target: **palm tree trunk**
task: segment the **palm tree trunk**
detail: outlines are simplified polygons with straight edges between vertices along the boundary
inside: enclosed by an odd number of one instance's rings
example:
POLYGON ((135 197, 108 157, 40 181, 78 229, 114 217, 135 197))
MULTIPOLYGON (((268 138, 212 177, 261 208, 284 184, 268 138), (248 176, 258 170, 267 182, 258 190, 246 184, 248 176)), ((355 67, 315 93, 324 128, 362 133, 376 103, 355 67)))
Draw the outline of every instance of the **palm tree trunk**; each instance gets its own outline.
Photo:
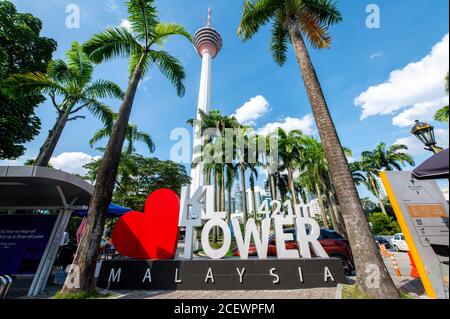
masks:
POLYGON ((370 182, 372 186, 372 188, 376 196, 379 203, 380 207, 382 211, 385 215, 388 215, 385 207, 380 194, 375 183, 375 182, 371 176, 369 176, 370 182))
POLYGON ((338 201, 336 197, 336 192, 332 182, 331 177, 328 173, 327 175, 328 182, 329 188, 329 193, 334 211, 336 212, 336 217, 337 215, 338 222, 343 231, 343 236, 344 234, 347 239, 348 237, 347 231, 346 227, 341 211, 338 201))
POLYGON ((298 31, 296 22, 291 20, 290 29, 290 35, 312 109, 324 149, 326 158, 329 164, 330 173, 339 201, 342 206, 344 220, 348 233, 348 238, 352 248, 357 270, 356 283, 361 290, 376 298, 400 298, 399 293, 388 272, 373 239, 368 222, 365 215, 344 153, 318 79, 302 36, 298 31), (375 282, 371 281, 373 272, 366 271, 375 267, 379 276, 375 282))
POLYGON ((245 171, 243 164, 241 164, 240 167, 240 172, 242 191, 243 206, 244 224, 248 223, 247 222, 248 218, 247 196, 246 191, 245 171))
POLYGON ((269 174, 269 178, 270 186, 271 197, 272 201, 277 199, 277 195, 276 186, 275 178, 274 174, 269 174))
POLYGON ((321 215, 323 220, 324 227, 328 229, 329 227, 328 219, 326 213, 322 197, 322 194, 319 186, 317 182, 315 185, 316 189, 316 194, 317 192, 319 206, 321 211, 321 215))
MULTIPOLYGON (((219 211, 220 202, 219 199, 219 189, 217 171, 215 170, 213 170, 214 187, 214 191, 215 197, 214 195, 215 201, 215 206, 214 204, 215 211, 219 211)), ((213 227, 213 232, 212 239, 213 243, 217 243, 218 241, 218 234, 217 227, 213 227)))
POLYGON ((328 192, 328 197, 331 204, 332 211, 333 211, 336 217, 338 228, 337 230, 339 234, 340 234, 346 238, 348 237, 345 225, 341 214, 339 210, 333 190, 329 189, 328 192))
POLYGON ((252 199, 251 197, 252 203, 252 217, 256 219, 256 214, 257 210, 256 203, 256 199, 255 184, 254 175, 252 172, 250 175, 250 184, 252 199))
POLYGON ((101 239, 104 231, 107 210, 112 198, 114 188, 123 145, 135 96, 142 73, 141 68, 142 58, 133 73, 119 111, 119 116, 114 128, 99 169, 93 195, 91 199, 89 207, 87 224, 73 262, 80 269, 80 289, 75 289, 65 285, 64 286, 61 293, 68 293, 81 291, 86 292, 91 292, 95 291, 95 285, 94 278, 101 239))
POLYGON ((222 168, 221 183, 221 211, 225 211, 226 207, 225 206, 225 199, 226 195, 225 194, 226 190, 225 185, 225 173, 224 168, 222 168))
POLYGON ((227 225, 231 219, 232 212, 231 197, 231 192, 232 192, 231 188, 228 188, 227 193, 227 208, 228 214, 227 225))
POLYGON ((328 188, 328 190, 326 190, 326 194, 330 213, 332 220, 334 230, 345 237, 345 233, 343 228, 338 218, 338 214, 336 206, 332 198, 331 192, 328 188))
POLYGON ((294 213, 295 211, 295 205, 298 204, 297 196, 293 179, 293 171, 292 169, 288 169, 288 182, 292 198, 291 203, 292 201, 292 207, 294 213))
POLYGON ((58 116, 57 120, 53 128, 49 132, 48 136, 46 140, 42 146, 35 165, 37 166, 48 167, 51 158, 53 154, 68 120, 70 113, 71 107, 66 107, 65 111, 61 111, 58 116))

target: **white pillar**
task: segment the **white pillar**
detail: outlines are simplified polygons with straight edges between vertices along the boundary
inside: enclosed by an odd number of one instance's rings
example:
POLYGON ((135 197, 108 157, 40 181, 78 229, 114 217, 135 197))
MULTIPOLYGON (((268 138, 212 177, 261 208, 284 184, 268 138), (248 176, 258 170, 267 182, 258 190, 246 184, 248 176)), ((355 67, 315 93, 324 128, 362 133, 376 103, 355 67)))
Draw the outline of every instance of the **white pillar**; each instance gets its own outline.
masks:
MULTIPOLYGON (((209 52, 205 52, 202 57, 202 65, 200 85, 199 94, 198 105, 198 109, 205 113, 209 113, 211 108, 211 103, 212 63, 212 57, 209 52)), ((191 173, 192 182, 191 187, 191 194, 195 193, 195 192, 200 186, 204 185, 205 180, 205 176, 203 170, 203 164, 199 162, 199 165, 194 168, 192 168, 191 173)), ((201 156, 201 151, 202 139, 200 135, 200 126, 194 126, 194 144, 193 161, 197 159, 201 156)), ((197 120, 201 121, 200 113, 198 110, 197 115, 197 120)))

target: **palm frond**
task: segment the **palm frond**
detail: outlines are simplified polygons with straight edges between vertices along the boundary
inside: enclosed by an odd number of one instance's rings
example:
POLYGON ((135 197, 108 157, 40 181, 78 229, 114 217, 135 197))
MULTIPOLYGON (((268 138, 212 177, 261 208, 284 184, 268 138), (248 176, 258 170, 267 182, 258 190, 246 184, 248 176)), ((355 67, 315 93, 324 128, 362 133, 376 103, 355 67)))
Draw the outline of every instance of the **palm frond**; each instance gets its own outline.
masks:
POLYGON ((128 57, 142 49, 141 45, 136 40, 130 32, 125 27, 115 27, 113 28, 108 28, 103 32, 95 35, 84 44, 83 48, 84 52, 88 55, 90 60, 97 64, 115 57, 128 57))
POLYGON ((159 70, 168 78, 177 89, 177 93, 180 97, 185 95, 185 87, 183 81, 185 78, 185 72, 183 67, 180 61, 176 58, 164 51, 150 51, 149 54, 154 65, 158 66, 159 70))
POLYGON ((162 45, 165 40, 169 37, 175 35, 179 35, 183 36, 189 40, 191 43, 192 41, 192 37, 190 33, 186 31, 185 27, 183 25, 172 23, 158 23, 155 27, 154 33, 154 37, 151 42, 158 44, 158 45, 162 45))
POLYGON ((83 99, 83 103, 85 103, 87 108, 91 113, 102 121, 105 125, 106 126, 111 126, 111 123, 114 121, 115 117, 115 113, 105 104, 98 101, 94 99, 83 99))
POLYGON ((100 79, 91 84, 83 93, 89 98, 94 99, 112 98, 123 99, 124 93, 118 85, 111 81, 105 80, 100 79))
POLYGON ((135 71, 137 66, 141 63, 141 71, 144 76, 147 72, 150 65, 150 60, 147 54, 146 55, 143 47, 141 50, 132 53, 130 57, 129 66, 129 70, 130 78, 131 78, 135 71))
POLYGON ((444 107, 440 109, 436 112, 435 119, 437 121, 442 122, 444 123, 449 121, 449 106, 444 106, 444 107))
POLYGON ((145 41, 145 46, 150 45, 149 40, 154 37, 154 29, 158 22, 157 11, 155 5, 154 0, 130 0, 127 2, 129 17, 129 19, 133 33, 136 34, 137 39, 141 41, 145 41))
POLYGON ((304 12, 300 12, 297 16, 297 20, 299 31, 303 33, 307 38, 311 44, 315 49, 325 48, 329 48, 331 44, 331 38, 328 32, 328 28, 325 24, 321 23, 319 18, 315 15, 311 13, 304 12))
POLYGON ((288 42, 289 38, 289 32, 285 29, 283 25, 283 21, 276 20, 273 25, 271 42, 270 44, 270 48, 272 52, 273 57, 276 63, 281 66, 284 65, 287 59, 288 42))
POLYGON ((246 0, 244 3, 242 16, 238 30, 238 35, 244 40, 248 40, 252 38, 258 31, 262 26, 266 24, 274 17, 279 6, 279 1, 275 0, 246 0))
POLYGON ((307 10, 315 14, 319 20, 319 22, 328 25, 334 25, 340 23, 342 20, 342 16, 339 10, 338 10, 336 2, 329 0, 303 0, 303 5, 307 10))
POLYGON ((71 49, 66 52, 66 57, 67 65, 71 72, 76 75, 72 79, 76 81, 81 88, 87 83, 89 83, 92 77, 94 67, 92 63, 89 59, 87 55, 83 52, 82 47, 78 42, 74 41, 72 45, 71 49))
POLYGON ((147 134, 143 132, 136 132, 135 138, 137 142, 138 141, 142 142, 146 144, 151 154, 152 153, 155 151, 155 145, 150 135, 147 134))
POLYGON ((35 73, 19 74, 12 75, 2 83, 2 88, 6 94, 13 96, 17 94, 21 95, 22 94, 27 95, 32 93, 39 92, 46 94, 52 94, 56 93, 61 95, 65 95, 68 93, 65 88, 54 81, 43 73, 37 72, 33 72, 35 73))
POLYGON ((47 75, 56 82, 62 83, 66 83, 74 76, 65 61, 60 59, 57 59, 50 62, 47 68, 47 75))
POLYGON ((98 142, 103 139, 108 137, 109 136, 111 132, 105 127, 95 132, 94 136, 89 140, 89 144, 91 148, 98 142))

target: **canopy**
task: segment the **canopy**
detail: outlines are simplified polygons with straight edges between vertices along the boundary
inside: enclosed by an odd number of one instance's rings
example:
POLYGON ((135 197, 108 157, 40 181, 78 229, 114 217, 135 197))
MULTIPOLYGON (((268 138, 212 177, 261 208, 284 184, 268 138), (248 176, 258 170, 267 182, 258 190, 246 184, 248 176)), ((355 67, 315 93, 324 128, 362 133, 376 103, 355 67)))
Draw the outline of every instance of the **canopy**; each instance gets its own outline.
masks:
POLYGON ((65 172, 43 167, 24 167, 0 166, 0 209, 5 210, 48 210, 83 209, 89 204, 93 190, 92 186, 82 179, 78 177, 65 172))
POLYGON ((449 149, 446 149, 427 160, 413 171, 413 176, 418 179, 424 180, 429 179, 440 179, 449 178, 449 149))
MULTIPOLYGON (((129 208, 125 208, 114 204, 110 204, 107 213, 107 217, 110 218, 118 218, 127 213, 133 210, 129 208)), ((88 213, 88 212, 87 208, 86 210, 82 210, 74 211, 71 216, 80 217, 86 217, 88 213)))

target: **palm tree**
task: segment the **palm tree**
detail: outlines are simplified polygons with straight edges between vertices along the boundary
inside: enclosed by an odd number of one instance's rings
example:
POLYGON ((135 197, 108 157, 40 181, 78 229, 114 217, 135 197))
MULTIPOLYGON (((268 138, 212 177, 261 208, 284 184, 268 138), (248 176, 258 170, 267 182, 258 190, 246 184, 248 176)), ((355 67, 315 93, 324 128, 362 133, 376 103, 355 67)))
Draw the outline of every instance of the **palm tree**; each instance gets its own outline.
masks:
POLYGON ((86 109, 105 123, 112 120, 113 114, 109 107, 99 101, 98 99, 107 98, 123 99, 123 92, 115 83, 105 80, 92 81, 94 66, 83 52, 81 47, 77 42, 73 42, 71 49, 66 54, 66 62, 60 59, 52 61, 49 65, 46 74, 38 72, 33 73, 12 75, 5 84, 7 91, 11 94, 18 92, 29 92, 38 90, 48 95, 57 113, 57 118, 53 127, 49 132, 48 136, 40 149, 35 165, 47 167, 64 130, 68 122, 86 118, 77 114, 86 109))
POLYGON ((381 195, 381 190, 379 184, 377 183, 376 176, 378 176, 379 170, 372 158, 366 156, 362 156, 361 161, 359 162, 355 162, 350 165, 352 172, 353 178, 357 186, 358 185, 363 185, 377 198, 380 208, 384 214, 388 215, 387 214, 381 195))
MULTIPOLYGON (((447 105, 438 110, 435 115, 435 120, 441 122, 445 123, 449 121, 449 106, 447 105)), ((445 89, 447 94, 449 93, 449 73, 447 73, 446 78, 446 85, 445 89)))
POLYGON ((415 164, 413 157, 407 153, 408 147, 405 145, 397 144, 387 147, 385 143, 379 143, 374 151, 366 151, 362 153, 360 162, 354 163, 351 165, 356 184, 363 184, 377 197, 381 210, 382 208, 383 213, 387 215, 387 213, 381 197, 381 190, 378 182, 377 181, 380 171, 384 170, 388 171, 397 170, 401 171, 403 166, 407 164, 414 166, 415 164))
POLYGON ((226 163, 225 166, 225 171, 226 181, 225 186, 227 193, 227 204, 228 218, 230 221, 232 212, 231 200, 231 196, 233 189, 234 183, 236 182, 238 174, 236 167, 233 163, 226 163))
POLYGON ((80 289, 71 289, 66 284, 61 292, 83 291, 90 292, 95 289, 94 276, 99 247, 104 228, 107 208, 111 201, 123 145, 126 135, 130 116, 134 100, 140 80, 149 70, 152 66, 157 68, 175 85, 179 96, 183 96, 185 91, 183 83, 185 73, 180 61, 161 49, 162 44, 171 36, 180 35, 190 40, 192 38, 182 25, 160 23, 154 0, 129 0, 127 3, 131 30, 121 27, 108 28, 103 32, 93 36, 84 46, 84 51, 94 63, 101 63, 116 57, 130 57, 130 75, 129 84, 119 111, 119 115, 116 121, 101 164, 89 208, 87 225, 73 263, 80 268, 80 289))
MULTIPOLYGON (((134 154, 136 150, 134 146, 136 142, 140 142, 144 143, 147 147, 150 153, 153 153, 155 150, 155 146, 152 139, 150 135, 144 132, 138 130, 137 125, 130 123, 128 126, 125 138, 128 144, 125 148, 125 155, 129 155, 134 154)), ((94 135, 89 142, 90 146, 93 147, 98 142, 103 139, 111 136, 112 132, 112 125, 106 125, 105 127, 97 131, 94 135)), ((97 148, 97 150, 104 151, 104 148, 97 148)))
POLYGON ((273 21, 271 46, 274 59, 278 64, 283 65, 286 61, 288 47, 287 44, 289 40, 293 45, 324 149, 326 158, 329 164, 330 172, 343 213, 348 232, 348 237, 353 249, 357 271, 356 284, 365 292, 374 297, 386 298, 399 298, 399 293, 388 273, 378 249, 374 243, 368 222, 366 218, 344 153, 326 102, 322 89, 303 38, 307 37, 313 48, 330 48, 331 38, 328 32, 329 26, 339 23, 342 19, 341 15, 335 3, 329 0, 245 0, 242 17, 238 31, 239 35, 245 40, 251 39, 259 30, 261 26, 273 21), (380 270, 380 285, 377 289, 367 284, 368 280, 368 275, 365 271, 368 265, 375 265, 380 270))
POLYGON ((257 171, 258 164, 256 163, 248 163, 248 168, 250 173, 249 176, 249 181, 251 192, 252 197, 251 200, 253 210, 252 212, 253 218, 256 218, 257 214, 258 207, 256 207, 256 193, 255 189, 256 185, 255 184, 259 177, 258 170, 257 171))
MULTIPOLYGON (((323 177, 327 170, 327 164, 322 151, 322 147, 320 143, 312 137, 304 135, 300 137, 303 148, 304 160, 301 164, 303 173, 301 178, 304 179, 304 184, 309 187, 311 191, 317 195, 324 225, 325 228, 330 228, 326 214, 322 191, 323 189, 323 177)), ((336 227, 336 226, 333 219, 333 226, 336 227)))
POLYGON ((414 160, 412 156, 406 152, 409 148, 405 145, 399 144, 395 144, 389 147, 387 147, 385 143, 380 143, 373 152, 366 152, 362 155, 366 154, 369 157, 373 157, 375 161, 380 168, 380 170, 385 169, 383 170, 391 171, 396 169, 401 171, 403 167, 407 164, 411 166, 415 166, 414 160))
POLYGON ((287 170, 288 184, 291 195, 292 208, 295 210, 295 205, 298 204, 297 195, 294 183, 294 173, 299 167, 303 159, 303 147, 301 143, 302 132, 298 130, 293 130, 288 133, 283 130, 284 129, 278 128, 279 140, 279 151, 280 157, 282 161, 281 170, 287 170))
MULTIPOLYGON (((312 136, 301 135, 301 142, 303 149, 303 160, 300 166, 303 172, 302 180, 309 179, 313 189, 312 192, 318 196, 319 205, 321 209, 325 227, 328 227, 328 221, 326 215, 325 206, 322 197, 326 198, 332 223, 333 229, 342 235, 346 236, 345 224, 343 220, 335 196, 335 190, 329 172, 329 165, 325 158, 323 145, 312 136)), ((351 153, 350 149, 344 148, 344 152, 347 156, 351 153)))

